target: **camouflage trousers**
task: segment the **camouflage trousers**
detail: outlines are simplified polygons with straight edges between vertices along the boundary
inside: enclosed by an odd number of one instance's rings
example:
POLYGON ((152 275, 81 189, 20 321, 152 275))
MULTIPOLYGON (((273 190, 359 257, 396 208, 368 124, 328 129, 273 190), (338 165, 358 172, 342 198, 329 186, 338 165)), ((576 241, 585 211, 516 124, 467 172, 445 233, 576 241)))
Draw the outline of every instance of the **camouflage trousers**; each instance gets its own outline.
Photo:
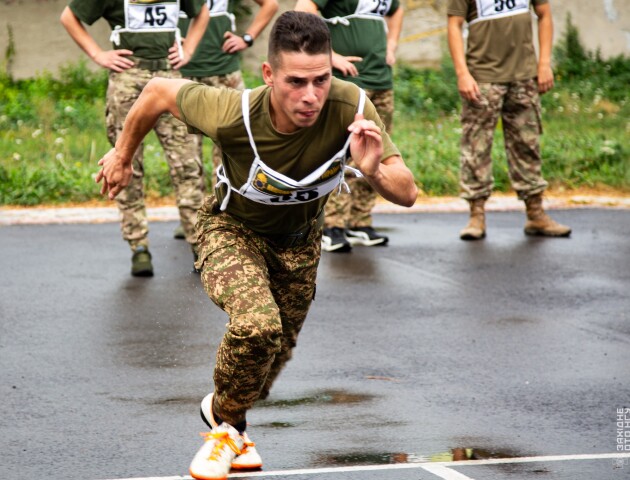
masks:
POLYGON ((542 177, 539 139, 542 132, 540 101, 536 79, 504 83, 480 83, 481 99, 478 103, 464 101, 461 116, 462 132, 460 166, 460 177, 461 197, 468 200, 490 197, 494 184, 491 155, 494 133, 500 116, 502 121, 509 176, 513 188, 521 200, 544 191, 548 184, 542 177))
MULTIPOLYGON (((184 123, 178 120, 170 114, 164 114, 159 119, 153 129, 164 150, 175 192, 178 210, 187 241, 191 244, 196 244, 195 227, 197 210, 201 207, 204 198, 203 167, 195 146, 189 142, 187 128, 184 123)), ((110 72, 107 94, 106 120, 108 139, 113 146, 122 131, 127 114, 145 86, 153 77, 174 78, 181 78, 180 73, 172 70, 152 71, 133 67, 120 73, 110 72)), ((129 242, 132 249, 140 245, 148 246, 148 224, 144 200, 143 181, 144 177, 143 154, 143 143, 136 150, 132 161, 134 173, 131 182, 115 199, 122 215, 121 228, 124 239, 129 242)))
POLYGON ((229 315, 227 330, 218 349, 214 374, 214 410, 218 416, 233 426, 245 420, 247 412, 259 398, 265 398, 279 373, 290 358, 315 293, 316 274, 321 252, 321 227, 312 222, 310 232, 303 245, 289 248, 279 248, 266 238, 254 232, 228 214, 219 211, 219 203, 210 195, 200 213, 198 222, 199 242, 199 258, 196 265, 201 271, 202 284, 211 300, 229 315))
MULTIPOLYGON (((372 225, 372 217, 371 213, 376 201, 376 193, 366 180, 361 177, 356 177, 350 172, 346 177, 346 181, 350 189, 350 193, 343 191, 338 194, 334 193, 330 196, 326 205, 326 217, 325 224, 327 228, 337 227, 341 228, 352 227, 364 227, 372 225)), ((386 128, 387 132, 391 134, 393 124, 394 98, 393 90, 366 90, 367 95, 373 103, 386 128)), ((349 162, 349 166, 355 166, 353 162, 349 162)))
MULTIPOLYGON (((209 86, 218 87, 225 87, 244 91, 245 87, 241 71, 237 70, 228 74, 222 75, 199 77, 186 77, 192 80, 209 86)), ((213 169, 211 179, 211 185, 213 188, 216 184, 216 172, 218 167, 222 161, 222 155, 221 150, 217 145, 213 145, 212 158, 213 169)), ((190 136, 194 141, 197 147, 199 158, 203 158, 203 135, 190 134, 190 136)))

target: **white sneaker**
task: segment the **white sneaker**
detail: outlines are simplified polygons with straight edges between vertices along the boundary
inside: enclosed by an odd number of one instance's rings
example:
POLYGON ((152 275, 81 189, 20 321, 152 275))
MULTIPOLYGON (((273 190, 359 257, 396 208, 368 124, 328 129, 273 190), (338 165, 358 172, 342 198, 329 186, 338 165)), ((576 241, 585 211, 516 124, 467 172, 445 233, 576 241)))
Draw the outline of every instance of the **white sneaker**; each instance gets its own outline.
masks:
POLYGON ((262 467, 262 459, 255 447, 255 443, 251 441, 246 432, 244 432, 242 436, 243 442, 243 447, 240 454, 236 456, 231 465, 233 469, 247 470, 250 469, 258 469, 262 467))
MULTIPOLYGON (((248 436, 245 431, 242 436, 243 442, 243 447, 240 452, 232 462, 231 468, 244 470, 247 469, 258 469, 262 467, 262 459, 256 449, 255 444, 248 436)), ((210 393, 201 401, 200 412, 202 419, 207 425, 213 429, 218 427, 212 412, 213 398, 213 393, 210 393)))
POLYGON ((191 476, 196 479, 203 480, 221 480, 226 479, 231 467, 232 462, 238 453, 240 453, 243 447, 243 439, 236 429, 224 422, 209 433, 202 434, 205 438, 205 443, 196 454, 191 463, 189 470, 191 476))

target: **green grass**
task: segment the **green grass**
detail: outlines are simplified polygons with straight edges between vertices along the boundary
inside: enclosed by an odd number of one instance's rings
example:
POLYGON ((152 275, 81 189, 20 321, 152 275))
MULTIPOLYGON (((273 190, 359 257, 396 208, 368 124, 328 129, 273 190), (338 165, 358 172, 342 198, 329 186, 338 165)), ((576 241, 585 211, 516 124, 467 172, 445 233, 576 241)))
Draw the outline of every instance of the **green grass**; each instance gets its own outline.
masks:
MULTIPOLYGON (((93 177, 98 170, 97 161, 111 148, 105 135, 104 104, 107 75, 102 71, 94 73, 82 62, 63 68, 57 80, 49 73, 30 80, 15 81, 0 73, 0 205, 34 205, 103 200, 93 177)), ((606 60, 582 50, 577 37, 569 35, 556 54, 560 61, 556 68, 558 80, 552 93, 543 96, 544 134, 542 138, 543 174, 554 189, 610 188, 630 193, 630 149, 627 139, 630 134, 630 94, 627 87, 630 76, 630 59, 620 57, 606 60)), ((429 195, 456 195, 458 191, 460 125, 458 117, 460 105, 452 66, 447 58, 439 70, 419 70, 403 65, 397 66, 395 82, 396 107, 393 137, 422 190, 429 195)), ((164 155, 153 132, 147 137, 145 148, 146 192, 149 197, 172 196, 172 188, 164 155)), ((510 191, 502 135, 498 127, 493 148, 494 174, 497 191, 510 191)), ((207 169, 211 170, 211 144, 209 140, 204 143, 204 158, 207 169)), ((249 87, 262 83, 259 76, 245 71, 245 81, 249 87)))

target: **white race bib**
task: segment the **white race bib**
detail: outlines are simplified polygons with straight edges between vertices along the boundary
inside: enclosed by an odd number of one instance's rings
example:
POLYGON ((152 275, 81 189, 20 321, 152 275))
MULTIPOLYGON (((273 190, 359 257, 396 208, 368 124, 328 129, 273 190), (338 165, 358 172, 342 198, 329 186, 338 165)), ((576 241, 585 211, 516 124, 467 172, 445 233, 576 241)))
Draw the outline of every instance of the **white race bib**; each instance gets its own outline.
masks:
POLYGON ((147 32, 159 30, 160 31, 175 31, 177 27, 180 9, 178 0, 162 0, 158 1, 152 0, 126 0, 126 29, 129 31, 138 31, 147 32))
POLYGON ((530 0, 476 0, 478 16, 478 18, 469 23, 471 24, 482 21, 491 20, 503 17, 516 15, 529 12, 530 6, 530 0))
POLYGON ((376 15, 384 17, 390 9, 392 4, 392 0, 359 0, 358 3, 357 8, 355 11, 355 15, 376 15))
POLYGON ((229 0, 207 0, 208 8, 211 16, 222 13, 226 13, 228 10, 228 6, 229 0))

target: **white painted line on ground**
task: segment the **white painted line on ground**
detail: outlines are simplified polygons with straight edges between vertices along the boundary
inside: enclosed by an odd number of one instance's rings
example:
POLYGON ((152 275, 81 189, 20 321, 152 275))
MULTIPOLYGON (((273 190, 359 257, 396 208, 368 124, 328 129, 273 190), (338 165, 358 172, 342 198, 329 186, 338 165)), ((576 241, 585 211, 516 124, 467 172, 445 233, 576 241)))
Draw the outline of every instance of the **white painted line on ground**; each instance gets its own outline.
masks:
POLYGON ((436 465, 427 465, 422 468, 427 471, 436 475, 445 480, 473 480, 472 478, 464 475, 454 470, 448 468, 443 465, 434 464, 436 465))
MULTIPOLYGON (((479 460, 454 461, 444 462, 423 462, 404 464, 396 464, 338 467, 303 469, 238 473, 229 474, 228 478, 266 477, 315 474, 336 473, 363 471, 395 470, 404 469, 424 469, 433 473, 438 472, 458 474, 447 467, 504 464, 585 460, 592 460, 630 458, 630 453, 604 453, 602 454, 584 454, 503 458, 479 460)), ((170 476, 168 477, 140 477, 109 480, 191 480, 191 476, 170 476)), ((469 478, 464 476, 441 477, 448 480, 463 480, 469 478)))

